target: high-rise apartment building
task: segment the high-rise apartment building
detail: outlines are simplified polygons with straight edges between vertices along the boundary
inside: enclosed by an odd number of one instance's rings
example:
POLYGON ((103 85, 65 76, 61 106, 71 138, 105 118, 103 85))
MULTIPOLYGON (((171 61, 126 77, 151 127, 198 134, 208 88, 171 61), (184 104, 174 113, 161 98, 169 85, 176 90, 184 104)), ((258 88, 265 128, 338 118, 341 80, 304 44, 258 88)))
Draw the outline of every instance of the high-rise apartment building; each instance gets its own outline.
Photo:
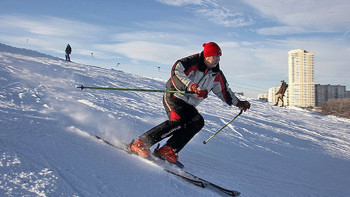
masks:
POLYGON ((289 94, 289 106, 308 107, 315 107, 315 94, 314 71, 314 53, 301 49, 296 49, 288 52, 289 81, 289 88, 288 86, 289 94))

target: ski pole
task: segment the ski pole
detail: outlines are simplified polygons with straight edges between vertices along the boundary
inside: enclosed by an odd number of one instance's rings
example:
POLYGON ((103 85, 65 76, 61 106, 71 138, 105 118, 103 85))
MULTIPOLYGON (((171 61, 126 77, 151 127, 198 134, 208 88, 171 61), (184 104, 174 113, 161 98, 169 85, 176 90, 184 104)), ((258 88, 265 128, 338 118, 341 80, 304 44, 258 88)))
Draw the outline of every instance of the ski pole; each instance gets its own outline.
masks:
POLYGON ((179 93, 183 94, 187 93, 191 94, 195 94, 196 93, 191 91, 187 91, 167 90, 162 90, 146 89, 137 89, 121 88, 116 88, 100 87, 86 87, 82 85, 76 88, 80 88, 81 90, 86 89, 95 89, 106 90, 110 90, 127 91, 134 91, 151 92, 162 92, 175 93, 179 93))
POLYGON ((239 116, 242 114, 243 110, 242 108, 240 112, 238 115, 237 115, 232 119, 225 125, 215 133, 206 140, 202 142, 204 143, 202 144, 205 144, 216 135, 227 126, 239 116))

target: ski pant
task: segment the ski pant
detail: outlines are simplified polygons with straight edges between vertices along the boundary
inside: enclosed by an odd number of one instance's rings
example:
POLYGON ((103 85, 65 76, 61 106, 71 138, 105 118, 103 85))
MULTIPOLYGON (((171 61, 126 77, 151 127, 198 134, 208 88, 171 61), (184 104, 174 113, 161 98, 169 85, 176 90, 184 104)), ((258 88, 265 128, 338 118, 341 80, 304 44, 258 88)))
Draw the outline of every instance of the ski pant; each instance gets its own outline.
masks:
POLYGON ((146 143, 151 146, 164 139, 170 137, 165 144, 172 147, 177 154, 204 126, 204 118, 199 114, 197 109, 193 106, 189 104, 178 98, 174 97, 173 93, 165 93, 163 97, 163 104, 169 118, 169 120, 165 121, 157 126, 151 129, 140 136, 140 140, 146 143))
POLYGON ((277 106, 279 102, 280 99, 282 101, 282 105, 280 106, 284 106, 283 95, 284 94, 279 93, 279 95, 278 93, 276 97, 276 101, 275 105, 277 106))
POLYGON ((66 55, 66 60, 69 61, 70 61, 70 56, 67 52, 66 54, 65 57, 66 55))

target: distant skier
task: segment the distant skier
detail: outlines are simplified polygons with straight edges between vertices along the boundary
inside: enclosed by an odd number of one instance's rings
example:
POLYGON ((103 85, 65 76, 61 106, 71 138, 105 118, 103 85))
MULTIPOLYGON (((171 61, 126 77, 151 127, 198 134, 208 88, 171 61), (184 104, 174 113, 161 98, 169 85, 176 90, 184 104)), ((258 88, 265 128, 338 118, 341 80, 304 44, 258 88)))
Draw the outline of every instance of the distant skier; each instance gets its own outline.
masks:
POLYGON ((70 61, 70 55, 72 51, 72 49, 70 45, 68 44, 65 50, 65 53, 66 61, 70 61))
POLYGON ((283 96, 284 97, 285 92, 288 87, 288 85, 283 79, 281 82, 281 85, 277 93, 276 94, 276 101, 275 106, 277 106, 279 102, 280 99, 282 102, 281 108, 282 107, 284 106, 283 96))
POLYGON ((199 113, 196 108, 208 95, 210 91, 217 95, 221 100, 229 105, 235 105, 245 111, 251 107, 249 101, 240 101, 235 95, 229 87, 225 77, 219 66, 220 57, 222 54, 220 47, 215 42, 203 43, 204 50, 200 53, 189 56, 176 61, 171 70, 171 76, 166 85, 167 90, 186 90, 194 92, 194 94, 165 93, 163 97, 163 105, 167 114, 169 119, 139 136, 139 139, 130 144, 130 150, 137 154, 146 158, 150 156, 150 147, 165 138, 170 137, 165 144, 160 148, 156 148, 154 153, 160 157, 172 163, 178 163, 178 154, 182 149, 204 126, 204 119, 199 113))

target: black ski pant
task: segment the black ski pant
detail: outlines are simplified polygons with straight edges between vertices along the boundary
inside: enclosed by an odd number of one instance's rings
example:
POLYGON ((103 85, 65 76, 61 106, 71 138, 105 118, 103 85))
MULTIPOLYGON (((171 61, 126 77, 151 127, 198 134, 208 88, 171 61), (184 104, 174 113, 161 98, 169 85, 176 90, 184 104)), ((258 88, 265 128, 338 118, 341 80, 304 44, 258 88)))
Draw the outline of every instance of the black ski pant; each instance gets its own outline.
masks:
POLYGON ((68 53, 67 52, 65 56, 67 61, 70 61, 70 54, 68 53))
POLYGON ((157 126, 151 129, 140 136, 140 140, 146 143, 151 146, 164 139, 170 137, 165 144, 172 147, 177 154, 204 126, 204 121, 203 117, 199 114, 197 109, 193 106, 180 99, 174 97, 173 93, 165 93, 163 97, 163 104, 169 118, 169 120, 165 121, 157 126))

